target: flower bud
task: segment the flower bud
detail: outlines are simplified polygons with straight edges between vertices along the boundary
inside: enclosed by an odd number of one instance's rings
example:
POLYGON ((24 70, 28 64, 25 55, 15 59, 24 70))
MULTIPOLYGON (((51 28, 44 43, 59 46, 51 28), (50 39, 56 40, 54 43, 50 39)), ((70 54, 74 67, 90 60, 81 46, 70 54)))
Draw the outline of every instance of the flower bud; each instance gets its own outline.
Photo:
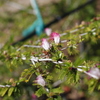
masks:
POLYGON ((90 77, 92 77, 96 79, 100 79, 100 69, 98 67, 94 67, 90 69, 87 73, 90 77))
POLYGON ((47 36, 51 36, 50 35, 52 31, 52 29, 50 28, 45 28, 45 34, 46 32, 47 36))
POLYGON ((35 81, 36 83, 42 86, 45 86, 45 81, 41 75, 37 76, 37 77, 35 81))
POLYGON ((55 44, 58 45, 60 41, 60 34, 59 33, 53 32, 52 34, 51 32, 50 38, 54 40, 55 44))
POLYGON ((42 39, 42 45, 41 45, 47 52, 49 50, 50 46, 47 40, 46 39, 42 39))

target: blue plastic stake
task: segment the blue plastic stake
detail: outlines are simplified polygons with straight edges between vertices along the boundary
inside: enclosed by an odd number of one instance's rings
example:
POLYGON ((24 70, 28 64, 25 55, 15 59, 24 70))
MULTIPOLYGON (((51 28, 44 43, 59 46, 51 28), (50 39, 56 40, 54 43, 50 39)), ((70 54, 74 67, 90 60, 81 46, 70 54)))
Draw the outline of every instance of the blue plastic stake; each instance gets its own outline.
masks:
POLYGON ((37 4, 36 0, 30 0, 33 8, 34 8, 37 18, 33 23, 32 25, 31 25, 26 29, 22 32, 22 34, 25 38, 26 37, 29 35, 35 30, 37 36, 38 35, 39 36, 43 31, 44 27, 44 23, 39 9, 37 4))

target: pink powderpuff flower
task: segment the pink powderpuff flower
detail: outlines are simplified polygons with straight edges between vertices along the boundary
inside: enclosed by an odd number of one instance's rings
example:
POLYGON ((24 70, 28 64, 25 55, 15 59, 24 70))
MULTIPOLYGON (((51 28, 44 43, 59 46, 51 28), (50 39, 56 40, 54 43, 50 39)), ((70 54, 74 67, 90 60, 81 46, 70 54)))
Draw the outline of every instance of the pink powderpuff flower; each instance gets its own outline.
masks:
POLYGON ((100 79, 100 69, 96 67, 94 67, 90 69, 87 73, 87 76, 88 74, 91 78, 92 77, 96 79, 100 79))
POLYGON ((50 48, 50 46, 47 40, 46 39, 42 39, 42 45, 41 45, 47 52, 50 48))
POLYGON ((51 32, 50 38, 54 40, 55 44, 58 45, 60 41, 60 34, 59 33, 53 32, 52 34, 51 32))
POLYGON ((45 28, 45 34, 46 32, 47 36, 50 36, 51 32, 52 34, 52 29, 50 28, 45 28))
POLYGON ((45 82, 45 81, 41 75, 37 76, 37 77, 35 81, 36 83, 44 87, 46 83, 45 82))

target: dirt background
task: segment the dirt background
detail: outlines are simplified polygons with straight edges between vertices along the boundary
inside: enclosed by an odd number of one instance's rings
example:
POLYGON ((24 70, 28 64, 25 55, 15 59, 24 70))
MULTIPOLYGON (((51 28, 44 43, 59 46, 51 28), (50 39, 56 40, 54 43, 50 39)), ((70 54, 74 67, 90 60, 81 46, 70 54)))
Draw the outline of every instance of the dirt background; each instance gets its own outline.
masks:
MULTIPOLYGON (((31 5, 30 2, 30 0, 12 0, 14 1, 10 0, 7 0, 2 6, 1 4, 0 10, 1 14, 0 15, 4 15, 2 14, 7 11, 8 12, 16 12, 22 9, 24 9, 31 5)), ((57 2, 60 0, 37 0, 37 2, 39 5, 40 6, 44 6, 53 2, 57 2)))

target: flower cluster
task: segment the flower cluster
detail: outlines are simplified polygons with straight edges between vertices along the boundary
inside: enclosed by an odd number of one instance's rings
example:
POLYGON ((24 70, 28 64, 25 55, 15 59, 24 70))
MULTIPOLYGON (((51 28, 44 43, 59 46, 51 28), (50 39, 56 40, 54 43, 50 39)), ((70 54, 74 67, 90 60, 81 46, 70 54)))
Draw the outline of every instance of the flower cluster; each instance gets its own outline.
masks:
MULTIPOLYGON (((57 46, 60 42, 60 34, 55 32, 52 32, 50 35, 50 39, 54 41, 57 46)), ((41 45, 47 52, 50 48, 50 45, 48 41, 46 40, 48 39, 42 39, 42 45, 41 45)))

